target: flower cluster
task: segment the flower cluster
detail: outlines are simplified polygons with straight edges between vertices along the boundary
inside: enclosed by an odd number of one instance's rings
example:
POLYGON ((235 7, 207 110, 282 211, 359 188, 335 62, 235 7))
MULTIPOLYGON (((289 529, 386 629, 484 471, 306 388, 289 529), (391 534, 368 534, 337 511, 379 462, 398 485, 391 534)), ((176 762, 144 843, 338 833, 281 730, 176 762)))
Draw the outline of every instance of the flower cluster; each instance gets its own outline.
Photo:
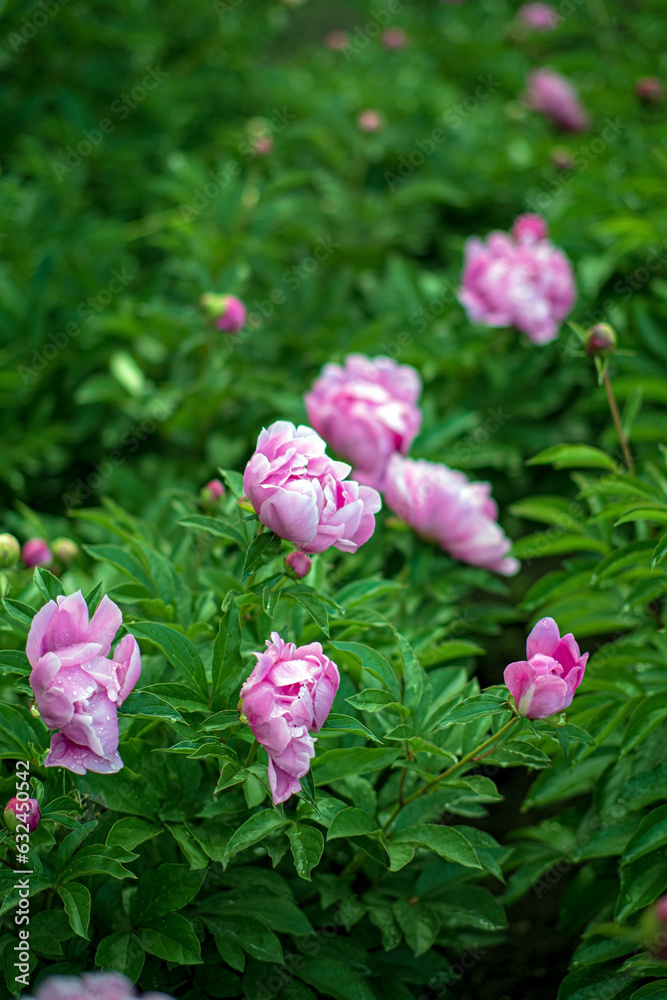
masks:
POLYGON ((571 265, 562 251, 554 246, 547 237, 546 223, 538 215, 519 216, 510 234, 492 231, 485 242, 475 237, 467 240, 460 298, 472 322, 479 322, 491 327, 514 326, 525 333, 534 344, 545 344, 557 338, 559 326, 571 310, 575 297, 575 286, 571 265))
POLYGON ((120 640, 109 660, 111 644, 122 622, 122 615, 117 605, 104 595, 90 622, 88 608, 82 592, 49 601, 34 617, 27 640, 26 653, 32 668, 30 682, 41 717, 49 729, 56 730, 44 765, 65 767, 78 774, 85 774, 87 770, 105 774, 118 772, 123 765, 118 752, 119 734, 117 710, 133 689, 141 673, 140 649, 134 636, 127 634, 120 640))
MULTIPOLYGON (((84 974, 81 978, 66 976, 52 976, 43 981, 35 991, 34 1000, 134 1000, 138 997, 131 982, 124 976, 116 973, 99 972, 84 974)), ((143 994, 142 1000, 173 1000, 173 998, 161 993, 151 992, 143 994)), ((24 996, 19 1000, 33 1000, 31 997, 24 996)))
POLYGON ((272 632, 265 652, 255 652, 257 664, 241 689, 240 696, 243 701, 243 711, 254 735, 269 755, 268 776, 274 804, 281 803, 300 790, 300 780, 309 770, 315 742, 309 731, 319 731, 329 714, 340 680, 337 665, 324 654, 320 643, 316 642, 298 648, 292 643, 285 643, 277 632, 272 632))
POLYGON ((346 478, 350 472, 350 465, 330 459, 325 453, 326 443, 312 428, 305 426, 296 427, 287 421, 277 421, 259 434, 256 450, 245 470, 243 482, 245 494, 263 524, 280 537, 293 542, 299 550, 308 554, 320 553, 332 547, 347 552, 354 552, 371 537, 375 526, 374 514, 381 508, 380 496, 375 489, 346 478))

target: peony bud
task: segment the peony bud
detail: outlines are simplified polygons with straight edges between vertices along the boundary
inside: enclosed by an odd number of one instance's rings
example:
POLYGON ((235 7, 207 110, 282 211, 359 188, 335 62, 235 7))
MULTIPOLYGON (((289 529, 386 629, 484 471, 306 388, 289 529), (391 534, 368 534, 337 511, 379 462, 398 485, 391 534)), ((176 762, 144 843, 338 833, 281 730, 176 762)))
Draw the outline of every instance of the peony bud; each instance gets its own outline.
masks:
POLYGON ((220 480, 213 479, 200 491, 200 503, 203 509, 207 510, 217 506, 218 502, 225 496, 225 490, 224 486, 220 480))
POLYGON ((62 537, 57 539, 53 542, 51 547, 54 557, 64 564, 72 561, 78 556, 80 551, 78 545, 70 539, 62 537))
POLYGON ((50 549, 46 541, 40 538, 33 538, 24 543, 21 552, 23 561, 26 567, 30 568, 38 566, 48 566, 52 561, 53 557, 50 549))
POLYGON ((7 827, 11 833, 15 833, 19 823, 24 824, 30 833, 37 829, 41 818, 40 808, 36 799, 30 798, 23 800, 13 797, 7 804, 4 809, 4 819, 7 827))
POLYGON ((381 39, 383 44, 386 49, 394 51, 405 48, 409 43, 408 37, 404 30, 398 27, 388 28, 382 32, 381 39))
POLYGON ((587 354, 592 357, 601 357, 608 356, 614 353, 616 347, 617 341, 616 335, 614 329, 608 323, 598 323, 589 329, 586 335, 585 342, 585 349, 587 354))
POLYGON ((333 30, 326 35, 325 42, 326 46, 330 49, 336 51, 343 51, 348 47, 350 40, 347 32, 340 30, 333 30))
POLYGON ((244 325, 246 317, 246 309, 244 303, 234 295, 221 295, 213 293, 206 293, 200 297, 200 304, 210 318, 215 320, 218 328, 231 333, 238 333, 244 325))
POLYGON ((306 554, 298 550, 292 552, 286 557, 284 561, 287 575, 295 579, 301 579, 307 575, 311 567, 311 558, 306 554))
POLYGON ((637 80, 635 84, 635 92, 637 96, 643 103, 650 104, 660 103, 664 96, 664 88, 662 82, 658 79, 654 77, 646 77, 637 80))
POLYGON ((548 236, 548 227, 546 221, 541 215, 532 213, 527 213, 517 217, 512 227, 511 234, 516 241, 523 242, 533 242, 544 239, 548 236))
POLYGON ((364 132, 371 133, 377 132, 383 127, 384 121, 382 114, 378 111, 374 109, 366 109, 360 113, 357 122, 359 129, 364 132))
POLYGON ((536 624, 527 639, 526 660, 509 663, 504 672, 504 680, 514 701, 518 715, 531 719, 541 719, 562 712, 570 706, 576 691, 583 679, 589 653, 581 654, 577 643, 571 633, 561 637, 556 622, 547 616, 536 624))
POLYGON ((12 535, 8 533, 0 534, 0 568, 13 568, 17 563, 21 554, 21 550, 18 540, 12 535))

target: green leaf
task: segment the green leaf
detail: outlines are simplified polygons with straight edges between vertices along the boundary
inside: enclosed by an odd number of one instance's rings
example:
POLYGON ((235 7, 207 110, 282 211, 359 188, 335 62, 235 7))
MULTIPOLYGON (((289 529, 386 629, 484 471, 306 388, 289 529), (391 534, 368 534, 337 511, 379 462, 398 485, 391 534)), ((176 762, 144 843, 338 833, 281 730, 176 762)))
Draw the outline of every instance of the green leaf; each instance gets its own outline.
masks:
POLYGON ((146 952, 166 961, 186 965, 201 964, 200 943, 190 923, 181 915, 177 913, 171 913, 163 917, 151 921, 149 925, 137 929, 137 937, 146 952))
POLYGON ((667 505, 661 504, 639 506, 635 508, 615 521, 614 526, 619 526, 625 523, 629 523, 644 520, 652 521, 661 524, 667 524, 667 505))
POLYGON ((399 707, 394 696, 391 692, 378 688, 367 688, 356 694, 345 699, 349 703, 359 710, 369 712, 378 712, 387 707, 391 706, 395 708, 399 707))
POLYGON ((396 640, 399 646, 404 670, 404 701, 406 708, 412 711, 418 707, 421 701, 425 680, 425 673, 407 640, 400 634, 396 632, 396 640))
POLYGON ((624 921, 635 912, 648 906, 667 890, 667 859, 664 855, 656 857, 650 853, 625 866, 621 873, 621 885, 614 916, 618 920, 624 921))
POLYGON ((622 755, 632 750, 651 734, 667 717, 667 692, 650 695, 637 706, 629 720, 622 739, 621 750, 622 755))
POLYGON ((136 982, 142 970, 145 959, 144 951, 138 938, 134 934, 122 933, 114 933, 102 939, 96 951, 95 960, 97 966, 101 969, 120 973, 128 977, 132 982, 136 982))
POLYGON ((509 712, 509 706, 506 699, 501 700, 489 695, 481 694, 467 699, 448 709, 444 717, 431 729, 434 733, 448 728, 453 725, 464 725, 482 718, 490 718, 495 715, 509 712))
POLYGON ((360 643, 352 642, 331 642, 331 646, 353 655, 357 659, 364 669, 381 682, 394 696, 395 700, 401 702, 401 693, 397 675, 393 668, 382 654, 373 648, 360 643))
POLYGON ((300 877, 306 880, 311 881, 310 872, 318 863, 322 855, 324 847, 324 839, 321 832, 316 828, 304 823, 298 823, 289 825, 286 832, 290 842, 291 850, 297 872, 300 877))
POLYGON ((556 469, 567 468, 604 468, 614 472, 618 472, 618 467, 612 458, 606 453, 596 448, 581 444, 562 444, 547 448, 526 462, 527 465, 539 465, 552 464, 556 469))
POLYGON ((303 585, 297 585, 281 591, 282 597, 288 597, 298 602, 309 614, 313 620, 327 637, 329 636, 328 611, 325 603, 319 595, 313 590, 303 585))
POLYGON ((251 544, 246 555, 241 580, 245 580, 264 565, 276 557, 280 553, 281 539, 270 531, 265 531, 258 535, 251 544))
POLYGON ((411 903, 406 900, 399 900, 393 903, 393 913, 399 925, 405 936, 406 941, 413 952, 416 958, 428 951, 436 941, 440 928, 440 924, 437 909, 427 904, 419 903, 411 903))
MULTIPOLYGON (((225 943, 229 942, 243 949, 247 954, 261 962, 284 964, 284 958, 279 938, 256 917, 241 912, 202 917, 213 934, 219 951, 224 955, 225 943)), ((271 905, 271 901, 267 898, 266 905, 271 905)))
POLYGON ((191 682, 193 686, 193 693, 200 697, 205 704, 208 700, 208 685, 204 665, 198 650, 190 640, 176 629, 166 624, 140 621, 131 623, 132 632, 139 639, 143 638, 148 640, 160 649, 169 661, 187 681, 191 682))
POLYGON ((331 713, 328 717, 322 728, 319 732, 323 736, 329 733, 347 732, 362 736, 376 743, 383 742, 369 729, 357 720, 350 716, 335 713, 331 713))
POLYGON ((61 881, 65 883, 77 878, 92 874, 99 874, 108 875, 117 879, 136 878, 135 874, 121 865, 121 860, 126 861, 129 853, 119 846, 110 847, 98 844, 93 844, 76 852, 70 859, 61 876, 61 881))
POLYGON ((650 997, 653 1000, 667 1000, 667 978, 647 984, 631 994, 630 1000, 649 1000, 650 997))
POLYGON ((119 820, 113 825, 107 836, 106 842, 107 846, 119 846, 131 851, 140 844, 162 833, 162 828, 138 817, 130 816, 119 820))
POLYGON ((378 832, 378 823, 363 810, 356 807, 347 807, 337 813, 332 822, 327 836, 327 840, 356 837, 378 832))
POLYGON ((295 975, 320 993, 335 1000, 377 1000, 367 983, 352 967, 349 963, 345 963, 332 958, 318 956, 306 958, 305 964, 295 969, 295 975))
POLYGON ((119 711, 123 715, 152 719, 157 718, 173 723, 177 722, 184 723, 182 715, 166 701, 157 695, 151 692, 138 690, 133 692, 127 697, 119 711))
POLYGON ((31 759, 33 755, 28 745, 31 741, 40 748, 44 746, 47 734, 44 724, 32 718, 29 712, 22 706, 12 706, 0 702, 0 758, 8 758, 31 759))
POLYGON ((664 847, 667 843, 667 804, 652 810, 642 821, 636 831, 627 844, 623 854, 622 863, 626 864, 635 861, 648 853, 664 847))
POLYGON ((344 748, 332 750, 316 756, 312 763, 313 774, 316 786, 323 785, 351 774, 362 774, 373 771, 379 771, 393 763, 402 752, 397 749, 371 748, 344 748))
POLYGON ((667 532, 661 536, 661 537, 656 545, 652 555, 651 564, 651 571, 664 560, 667 555, 667 532))
POLYGON ((486 931, 499 930, 507 928, 507 919, 500 901, 487 890, 478 886, 468 884, 464 886, 459 884, 450 886, 443 892, 442 901, 437 904, 442 924, 451 927, 463 927, 474 928, 486 931))
POLYGON ((210 516, 196 515, 191 515, 178 522, 180 526, 194 529, 212 534, 218 537, 224 537, 234 542, 244 549, 247 543, 243 534, 240 530, 223 519, 210 516))
POLYGON ((125 549, 114 545, 84 545, 82 549, 95 560, 105 562, 113 566, 126 576, 144 586, 149 593, 155 594, 155 586, 140 560, 132 553, 125 549))
POLYGON ((225 852, 225 861, 240 851, 262 840, 267 836, 286 825, 286 821, 275 809, 266 809, 253 815, 238 828, 230 839, 225 852))
POLYGON ((187 906, 198 893, 204 878, 204 872, 194 871, 185 865, 171 864, 163 864, 142 874, 134 901, 135 923, 150 921, 187 906))
POLYGON ((35 585, 47 602, 56 599, 56 597, 64 594, 64 590, 60 580, 56 577, 47 569, 37 566, 34 571, 33 578, 35 585))
POLYGON ((212 706, 217 709, 224 705, 228 696, 235 690, 243 675, 248 670, 244 666, 241 653, 242 634, 237 604, 232 600, 222 617, 214 645, 212 663, 212 689, 213 693, 212 706))
POLYGON ((79 882, 71 882, 67 885, 60 885, 57 890, 63 902, 71 927, 75 934, 87 940, 91 908, 91 898, 89 890, 79 882))
POLYGON ((5 610, 12 618, 28 628, 31 626, 33 618, 37 612, 34 608, 20 601, 4 598, 2 604, 5 610))
POLYGON ((401 830, 393 835, 392 842, 396 844, 407 844, 411 846, 425 847, 446 859, 471 868, 482 868, 481 864, 474 848, 466 836, 454 827, 434 824, 422 824, 401 830))
POLYGON ((483 647, 474 642, 465 640, 449 640, 439 645, 424 652, 420 652, 420 660, 424 668, 435 664, 482 654, 485 652, 483 647))

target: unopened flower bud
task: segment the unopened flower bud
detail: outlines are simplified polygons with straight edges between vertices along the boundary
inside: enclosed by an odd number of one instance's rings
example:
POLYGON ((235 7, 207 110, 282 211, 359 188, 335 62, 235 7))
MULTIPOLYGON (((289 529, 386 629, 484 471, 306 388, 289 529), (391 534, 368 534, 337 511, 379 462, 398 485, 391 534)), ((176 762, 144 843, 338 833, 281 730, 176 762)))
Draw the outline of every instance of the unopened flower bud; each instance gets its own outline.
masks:
POLYGON ((383 31, 381 37, 382 43, 386 49, 394 51, 402 49, 410 43, 407 35, 404 30, 398 27, 393 27, 383 31))
POLYGON ((379 131, 383 127, 384 121, 382 114, 378 111, 374 109, 366 109, 359 114, 357 121, 358 127, 362 132, 373 133, 379 131))
POLYGON ((64 563, 69 563, 78 556, 80 551, 78 546, 73 540, 63 537, 54 540, 51 546, 51 550, 55 558, 64 563))
POLYGON ((326 35, 325 42, 327 47, 335 51, 343 51, 349 44, 350 40, 347 32, 340 30, 333 30, 326 35))
POLYGON ((297 550, 292 552, 284 560, 287 576, 288 575, 294 579, 301 579, 307 575, 311 567, 311 559, 307 554, 297 550))
POLYGON ((617 341, 614 329, 608 323, 598 323, 589 329, 586 335, 585 344, 585 349, 587 354, 592 357, 599 357, 608 356, 614 353, 617 341))
POLYGON ((30 834, 37 829, 41 818, 40 808, 37 800, 33 798, 28 798, 23 800, 13 797, 7 804, 4 809, 4 820, 6 825, 10 832, 15 833, 19 823, 25 824, 30 834))
POLYGON ((210 293, 206 293, 200 297, 200 304, 209 317, 214 320, 218 328, 231 333, 238 333, 244 325, 246 317, 246 308, 241 300, 235 296, 210 293))
POLYGON ((38 566, 48 566, 52 561, 53 557, 50 549, 46 541, 40 538, 33 538, 24 543, 21 553, 23 561, 26 567, 30 568, 38 566))
POLYGON ((214 508, 225 495, 225 490, 224 486, 220 480, 214 479, 203 487, 200 493, 200 503, 203 509, 208 510, 214 508))
POLYGON ((635 92, 637 96, 643 103, 650 104, 660 103, 664 96, 664 88, 662 82, 658 79, 654 77, 646 77, 637 80, 635 84, 635 92))
POLYGON ((13 568, 17 563, 21 553, 19 542, 14 536, 8 533, 0 534, 0 568, 13 568))

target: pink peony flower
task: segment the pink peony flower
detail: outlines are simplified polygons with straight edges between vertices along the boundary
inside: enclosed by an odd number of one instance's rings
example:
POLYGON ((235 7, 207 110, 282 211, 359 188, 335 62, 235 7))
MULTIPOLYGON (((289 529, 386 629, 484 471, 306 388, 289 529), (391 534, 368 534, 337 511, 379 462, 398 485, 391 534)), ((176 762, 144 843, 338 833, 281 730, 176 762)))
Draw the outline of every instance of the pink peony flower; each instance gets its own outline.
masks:
POLYGON ((247 465, 244 475, 244 491, 262 523, 277 535, 292 542, 304 552, 311 554, 322 552, 331 547, 352 553, 372 536, 375 525, 374 515, 382 506, 377 490, 345 478, 351 470, 349 465, 331 460, 325 453, 325 442, 312 428, 278 420, 259 435, 255 453, 247 465))
POLYGON ((23 561, 26 567, 31 568, 38 566, 47 566, 52 562, 53 558, 51 551, 46 541, 41 538, 32 538, 24 543, 22 547, 21 553, 23 561))
MULTIPOLYGON (((43 980, 35 991, 35 1000, 136 1000, 137 994, 130 980, 121 974, 105 972, 85 973, 81 978, 66 976, 54 976, 43 980)), ((175 999, 162 993, 150 992, 142 995, 142 1000, 173 1000, 175 999)), ((30 997, 24 996, 19 1000, 34 1000, 30 997)))
POLYGON ((590 124, 588 116, 581 104, 577 95, 569 81, 555 71, 542 67, 528 74, 528 87, 524 100, 527 106, 551 119, 563 130, 577 132, 586 130, 590 124))
POLYGON ((546 223, 538 216, 526 215, 516 221, 512 235, 493 231, 484 242, 474 236, 466 242, 462 289, 458 297, 466 309, 469 319, 491 327, 516 326, 535 344, 545 344, 557 338, 559 325, 569 313, 575 300, 574 276, 568 258, 546 238, 546 223), (544 238, 539 237, 540 221, 543 227, 544 238))
POLYGON ((398 27, 384 29, 381 35, 381 39, 383 44, 386 49, 394 51, 403 49, 410 43, 407 35, 404 30, 398 27))
POLYGON ((4 809, 4 816, 5 822, 9 830, 13 833, 15 832, 19 823, 24 825, 30 833, 37 829, 41 818, 41 814, 38 801, 34 798, 28 798, 23 800, 13 797, 7 804, 4 809))
POLYGON ((343 51, 349 44, 350 40, 347 32, 340 30, 333 30, 326 35, 325 42, 326 46, 332 50, 337 51, 343 51))
POLYGON ((301 579, 307 575, 311 567, 311 558, 303 552, 297 550, 288 554, 284 561, 286 567, 286 571, 295 578, 301 579))
POLYGON ((530 28, 537 30, 553 30, 559 25, 560 17, 556 9, 547 4, 539 2, 534 3, 527 3, 522 6, 518 13, 518 19, 525 25, 530 28))
POLYGON ((141 663, 139 646, 134 636, 126 634, 118 644, 112 659, 108 658, 113 639, 122 622, 122 615, 117 605, 104 595, 91 621, 83 593, 79 592, 47 603, 34 617, 27 640, 26 653, 32 667, 30 682, 41 717, 49 729, 59 730, 52 738, 50 752, 45 761, 45 766, 61 766, 81 775, 90 770, 99 773, 114 773, 123 767, 118 751, 119 736, 117 709, 133 689, 140 675, 141 663))
POLYGON ((507 555, 512 545, 497 523, 498 509, 490 494, 490 484, 483 482, 470 482, 464 474, 439 464, 394 455, 389 463, 383 494, 388 505, 396 514, 421 535, 434 540, 453 557, 469 564, 483 567, 508 576, 517 573, 520 562, 507 555))
POLYGON ((316 642, 298 648, 292 643, 286 644, 276 631, 266 643, 266 652, 255 652, 257 664, 241 689, 240 696, 243 700, 243 712, 255 737, 269 754, 268 777, 274 804, 281 803, 300 790, 300 779, 310 770, 310 761, 315 755, 314 742, 309 730, 319 731, 328 717, 340 680, 338 668, 323 652, 321 644, 316 642))
POLYGON ((217 320, 216 324, 219 329, 233 333, 237 333, 241 330, 245 323, 246 317, 246 308, 243 302, 235 296, 231 295, 221 296, 221 303, 224 310, 217 320))
POLYGON ((504 680, 516 704, 518 714, 531 719, 543 718, 562 711, 570 705, 576 691, 583 679, 588 653, 581 654, 572 633, 560 637, 558 626, 552 618, 545 617, 536 624, 527 639, 526 660, 509 663, 504 672, 504 680))
POLYGON ((357 121, 358 126, 361 131, 369 133, 373 133, 379 131, 383 127, 384 121, 382 114, 378 111, 374 109, 366 109, 359 114, 357 121))
POLYGON ((421 425, 422 415, 416 404, 421 392, 421 378, 415 369, 385 357, 371 359, 359 354, 347 356, 344 366, 331 363, 326 365, 305 399, 308 416, 312 425, 331 447, 352 464, 354 477, 360 482, 380 490, 388 461, 394 452, 407 453, 421 425))

